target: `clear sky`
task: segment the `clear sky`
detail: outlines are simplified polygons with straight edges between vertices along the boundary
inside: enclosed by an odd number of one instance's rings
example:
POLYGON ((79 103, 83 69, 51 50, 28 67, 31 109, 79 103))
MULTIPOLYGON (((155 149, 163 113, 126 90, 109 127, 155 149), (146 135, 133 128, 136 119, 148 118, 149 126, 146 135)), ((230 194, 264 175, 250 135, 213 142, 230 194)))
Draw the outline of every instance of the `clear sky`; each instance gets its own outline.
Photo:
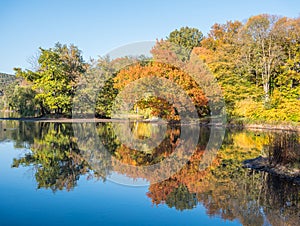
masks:
POLYGON ((13 73, 13 67, 29 68, 28 59, 36 53, 39 47, 48 48, 53 47, 56 42, 76 45, 82 50, 85 60, 103 55, 115 48, 130 43, 142 41, 152 41, 158 38, 164 38, 172 31, 183 26, 196 27, 206 35, 213 23, 223 23, 229 20, 239 20, 243 21, 250 16, 265 13, 294 17, 300 16, 300 0, 294 0, 212 0, 200 0, 196 1, 183 0, 179 1, 175 0, 127 1, 107 0, 103 1, 99 0, 51 0, 47 1, 39 0, 18 0, 0 0, 0 72, 13 73))

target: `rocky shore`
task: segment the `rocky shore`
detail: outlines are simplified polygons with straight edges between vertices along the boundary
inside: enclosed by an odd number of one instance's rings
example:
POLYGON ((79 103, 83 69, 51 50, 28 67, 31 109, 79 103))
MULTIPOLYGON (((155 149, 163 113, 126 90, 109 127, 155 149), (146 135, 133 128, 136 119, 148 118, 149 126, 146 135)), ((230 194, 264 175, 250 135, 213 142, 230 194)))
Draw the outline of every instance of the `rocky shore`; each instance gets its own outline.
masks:
POLYGON ((253 159, 245 160, 243 163, 243 167, 248 168, 255 170, 268 172, 269 173, 292 181, 295 183, 300 184, 300 169, 298 168, 293 168, 279 164, 273 165, 269 162, 269 159, 261 156, 258 157, 253 159))

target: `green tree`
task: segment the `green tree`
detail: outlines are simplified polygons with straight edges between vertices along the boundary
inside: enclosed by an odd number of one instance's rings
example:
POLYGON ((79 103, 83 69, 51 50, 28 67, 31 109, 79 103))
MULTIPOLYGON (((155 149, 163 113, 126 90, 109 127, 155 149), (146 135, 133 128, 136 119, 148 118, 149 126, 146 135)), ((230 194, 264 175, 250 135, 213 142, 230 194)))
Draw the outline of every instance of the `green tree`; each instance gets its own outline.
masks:
POLYGON ((200 46, 201 40, 203 39, 203 35, 201 31, 200 32, 197 28, 181 27, 178 31, 177 29, 171 32, 167 38, 167 40, 178 45, 187 49, 190 51, 195 47, 200 46))
POLYGON ((87 65, 85 64, 81 55, 81 51, 76 46, 72 45, 68 46, 57 43, 54 48, 46 49, 40 48, 41 53, 38 60, 39 69, 36 71, 27 70, 23 71, 19 68, 15 69, 17 76, 25 78, 26 81, 32 83, 32 89, 36 92, 35 99, 40 105, 42 115, 51 113, 62 114, 70 114, 72 107, 72 99, 74 95, 78 80, 86 70, 87 65))
POLYGON ((203 38, 203 35, 201 31, 200 31, 196 28, 192 28, 185 26, 187 27, 181 27, 178 31, 177 29, 171 32, 167 38, 166 41, 168 41, 175 44, 176 46, 176 54, 180 57, 182 61, 187 61, 191 52, 194 47, 196 47, 200 46, 200 44, 203 38))
POLYGON ((36 109, 36 104, 35 97, 36 93, 30 88, 32 87, 15 85, 14 88, 13 93, 10 94, 12 95, 7 94, 8 103, 9 103, 10 108, 19 112, 21 116, 30 116, 35 115, 36 109))

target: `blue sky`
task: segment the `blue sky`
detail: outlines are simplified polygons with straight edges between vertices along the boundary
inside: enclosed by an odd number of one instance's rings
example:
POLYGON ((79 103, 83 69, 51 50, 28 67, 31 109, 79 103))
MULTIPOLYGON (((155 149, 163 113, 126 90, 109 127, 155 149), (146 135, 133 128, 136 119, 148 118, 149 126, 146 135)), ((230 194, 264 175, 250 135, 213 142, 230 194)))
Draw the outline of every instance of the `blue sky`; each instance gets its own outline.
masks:
POLYGON ((172 31, 183 26, 196 27, 206 35, 213 23, 223 23, 229 20, 245 20, 250 16, 265 13, 274 14, 291 17, 300 17, 300 0, 254 0, 250 1, 232 0, 203 0, 194 1, 184 0, 178 1, 174 0, 130 1, 118 1, 114 0, 98 1, 88 0, 84 1, 70 0, 35 1, 31 0, 24 1, 10 0, 0 0, 0 72, 13 73, 13 67, 29 68, 28 59, 36 53, 39 47, 50 48, 57 42, 77 45, 83 51, 83 55, 86 60, 105 54, 115 48, 130 43, 142 41, 152 41, 158 38, 164 38, 172 31))

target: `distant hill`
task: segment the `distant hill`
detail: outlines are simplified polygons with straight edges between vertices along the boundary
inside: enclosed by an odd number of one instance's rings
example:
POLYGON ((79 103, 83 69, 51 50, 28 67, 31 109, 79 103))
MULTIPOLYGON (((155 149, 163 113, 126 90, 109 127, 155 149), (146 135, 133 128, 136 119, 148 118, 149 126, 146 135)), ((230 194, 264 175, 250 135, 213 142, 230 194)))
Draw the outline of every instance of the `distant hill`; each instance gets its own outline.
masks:
POLYGON ((7 85, 16 80, 16 79, 15 75, 14 75, 3 73, 0 72, 0 96, 4 95, 3 94, 3 88, 7 85))
POLYGON ((14 75, 3 73, 0 72, 0 85, 1 85, 0 87, 2 87, 2 85, 8 84, 16 80, 16 79, 15 75, 14 75))

